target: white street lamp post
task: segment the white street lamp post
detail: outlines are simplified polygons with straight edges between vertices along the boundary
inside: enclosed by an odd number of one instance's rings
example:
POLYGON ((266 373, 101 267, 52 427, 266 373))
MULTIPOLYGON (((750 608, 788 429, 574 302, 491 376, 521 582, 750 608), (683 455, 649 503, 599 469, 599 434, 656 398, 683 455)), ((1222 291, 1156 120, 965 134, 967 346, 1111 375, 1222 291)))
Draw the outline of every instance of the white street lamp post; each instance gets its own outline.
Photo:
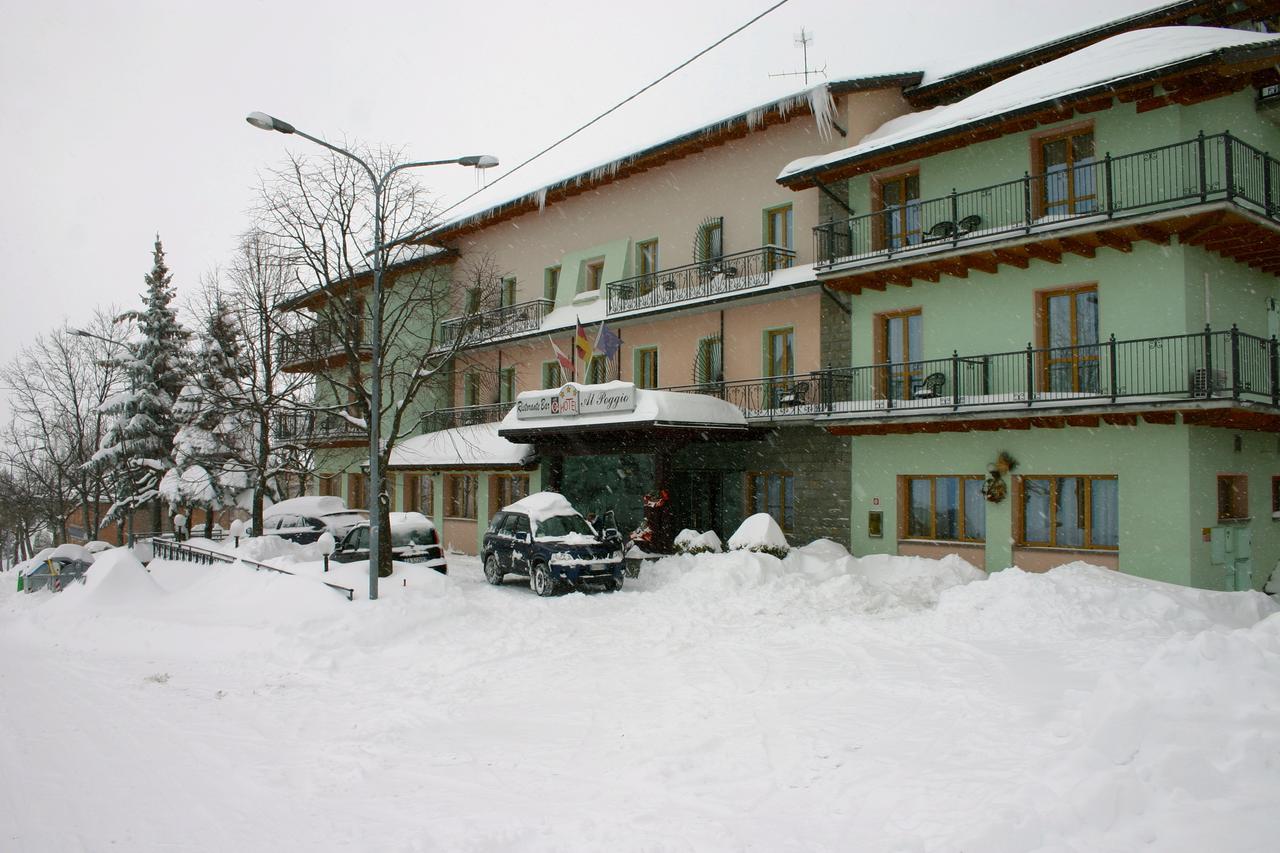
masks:
POLYGON ((369 435, 370 492, 369 497, 370 531, 369 598, 376 601, 378 594, 379 530, 380 504, 385 497, 380 468, 381 437, 380 433, 382 364, 381 316, 384 239, 383 229, 382 192, 387 182, 395 173, 404 169, 436 165, 455 164, 484 169, 498 166, 498 159, 491 155, 476 155, 440 160, 411 162, 392 166, 379 178, 368 163, 353 153, 297 129, 291 124, 261 112, 252 112, 245 118, 248 123, 259 129, 297 135, 354 161, 362 167, 372 183, 374 194, 373 274, 372 291, 374 309, 371 313, 371 341, 369 435))

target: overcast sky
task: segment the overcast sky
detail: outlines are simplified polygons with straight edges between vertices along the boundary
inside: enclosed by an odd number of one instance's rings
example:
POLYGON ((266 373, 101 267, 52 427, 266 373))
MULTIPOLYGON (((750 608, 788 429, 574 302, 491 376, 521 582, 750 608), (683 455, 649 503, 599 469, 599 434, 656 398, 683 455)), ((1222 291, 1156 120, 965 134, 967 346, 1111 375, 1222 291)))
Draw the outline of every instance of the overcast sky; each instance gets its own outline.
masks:
MULTIPOLYGON (((289 145, 305 151, 309 143, 254 130, 242 119, 251 110, 265 110, 319 136, 401 146, 413 160, 493 152, 508 166, 518 162, 773 4, 770 0, 650 0, 641 4, 575 0, 359 2, 120 2, 0 0, 0 152, 4 154, 0 228, 3 244, 1 362, 39 331, 85 320, 94 305, 137 306, 155 233, 160 232, 180 293, 228 258, 245 227, 259 168, 280 162, 289 145)), ((770 79, 769 73, 798 70, 802 62, 792 36, 803 26, 816 33, 809 60, 835 78, 918 68, 936 76, 1157 4, 1151 0, 990 0, 893 2, 853 0, 793 0, 539 165, 490 189, 495 201, 804 86, 798 78, 770 79)), ((419 176, 446 204, 477 188, 473 170, 441 166, 419 176)))

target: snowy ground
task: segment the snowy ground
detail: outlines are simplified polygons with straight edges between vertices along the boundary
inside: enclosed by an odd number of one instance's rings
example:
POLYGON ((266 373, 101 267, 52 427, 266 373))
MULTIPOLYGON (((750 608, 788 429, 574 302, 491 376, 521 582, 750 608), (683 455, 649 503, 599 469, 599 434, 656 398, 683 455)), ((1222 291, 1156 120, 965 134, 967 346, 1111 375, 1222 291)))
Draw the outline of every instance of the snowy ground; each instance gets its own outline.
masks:
MULTIPOLYGON (((11 573, 0 579, 0 851, 436 851, 570 850, 775 851, 1237 851, 1274 849, 1280 786, 1280 616, 1261 594, 1203 594, 1077 566, 1038 576, 1010 570, 983 580, 963 563, 891 558, 853 560, 820 543, 791 558, 707 555, 663 561, 619 593, 538 598, 513 578, 501 590, 486 586, 476 560, 453 556, 447 579, 410 565, 383 582, 381 602, 350 602, 313 581, 244 569, 156 562, 150 577, 120 557, 95 566, 88 585, 59 594, 15 595, 11 573)), ((330 573, 337 582, 363 590, 361 564, 330 573)))

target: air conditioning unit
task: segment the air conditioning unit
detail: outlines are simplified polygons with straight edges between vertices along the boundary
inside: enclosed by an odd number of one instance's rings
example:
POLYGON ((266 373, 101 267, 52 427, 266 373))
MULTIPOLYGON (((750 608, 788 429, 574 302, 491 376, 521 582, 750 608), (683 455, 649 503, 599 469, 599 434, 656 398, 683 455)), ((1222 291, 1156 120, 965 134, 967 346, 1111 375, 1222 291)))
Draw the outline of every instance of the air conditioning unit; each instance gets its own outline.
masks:
POLYGON ((1226 370, 1216 369, 1196 368, 1191 372, 1190 383, 1192 397, 1207 397, 1211 391, 1215 395, 1221 395, 1229 389, 1228 376, 1226 370))

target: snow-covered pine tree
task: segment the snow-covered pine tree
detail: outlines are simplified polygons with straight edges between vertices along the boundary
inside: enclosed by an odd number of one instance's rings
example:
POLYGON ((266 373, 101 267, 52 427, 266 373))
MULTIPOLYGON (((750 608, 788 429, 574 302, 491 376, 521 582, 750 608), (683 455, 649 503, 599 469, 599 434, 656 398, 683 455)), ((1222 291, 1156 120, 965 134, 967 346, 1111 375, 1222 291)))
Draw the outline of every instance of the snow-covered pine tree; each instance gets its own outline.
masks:
POLYGON ((206 508, 206 536, 212 533, 214 511, 233 506, 249 484, 245 466, 240 462, 252 433, 250 420, 244 411, 226 404, 235 399, 235 389, 246 371, 233 323, 228 316, 225 304, 219 299, 212 305, 207 327, 200 336, 199 367, 189 384, 181 390, 174 407, 174 418, 177 424, 173 452, 173 466, 165 474, 160 484, 161 495, 173 509, 200 507, 206 508))
POLYGON ((170 305, 175 295, 159 235, 153 247, 153 268, 145 278, 144 310, 123 313, 119 320, 132 322, 137 332, 117 360, 128 376, 130 390, 108 400, 101 408, 113 417, 106 442, 90 463, 104 466, 111 473, 116 498, 107 519, 129 516, 140 506, 151 506, 151 528, 159 530, 162 522, 159 486, 163 474, 172 467, 173 442, 176 430, 172 408, 186 380, 189 332, 182 327, 170 305))

